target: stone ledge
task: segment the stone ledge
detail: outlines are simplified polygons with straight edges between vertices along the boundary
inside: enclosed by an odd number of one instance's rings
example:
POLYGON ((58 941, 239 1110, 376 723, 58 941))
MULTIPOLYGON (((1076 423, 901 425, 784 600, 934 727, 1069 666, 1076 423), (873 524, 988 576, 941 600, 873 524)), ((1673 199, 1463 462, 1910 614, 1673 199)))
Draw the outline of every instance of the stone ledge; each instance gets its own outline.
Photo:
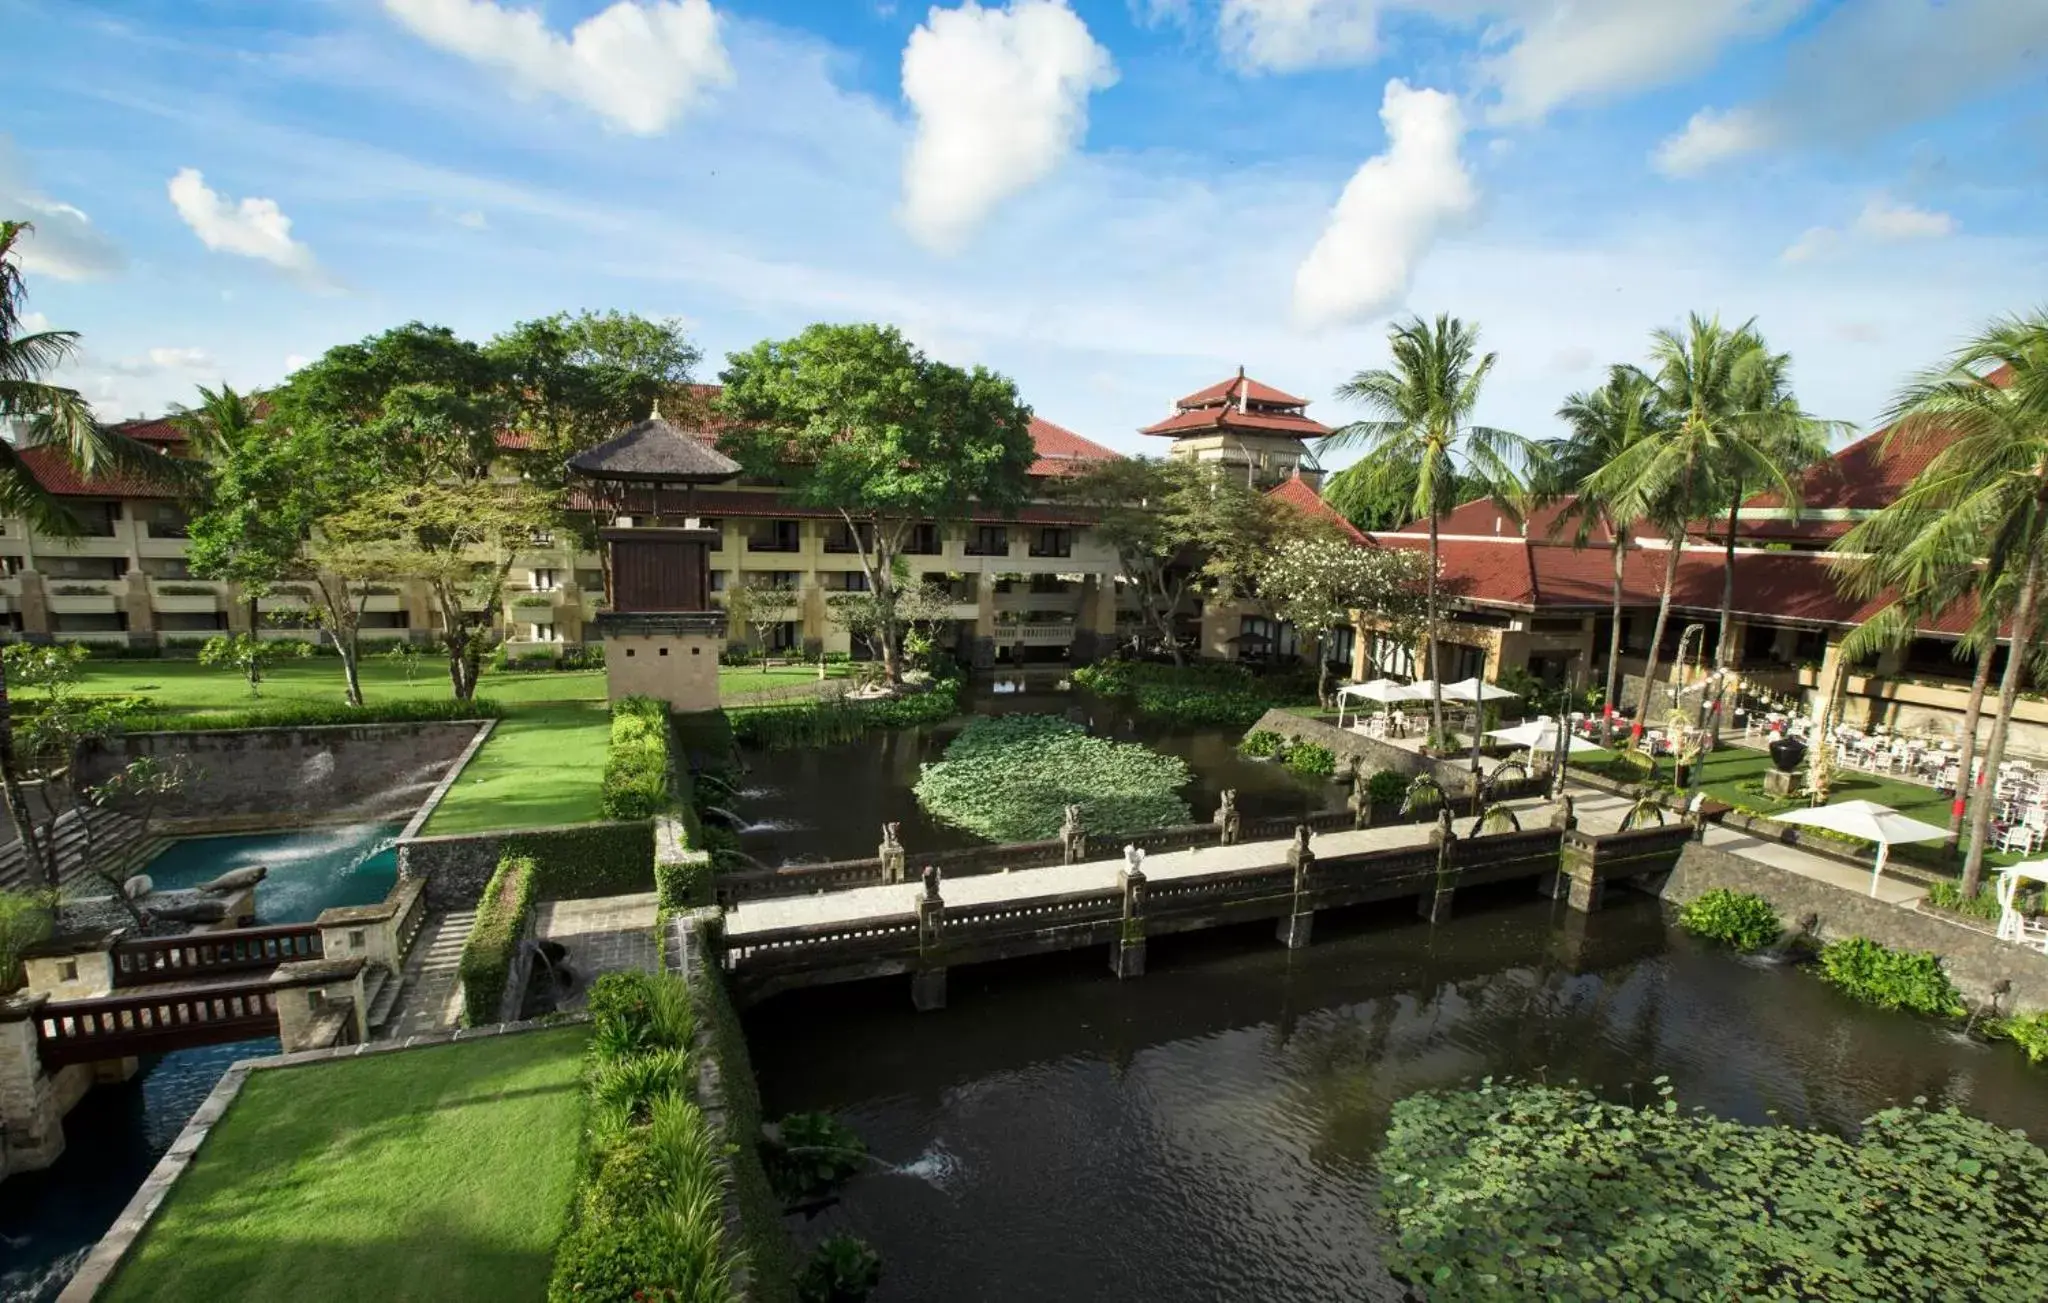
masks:
POLYGON ((402 841, 416 837, 476 754, 493 733, 497 719, 485 719, 472 738, 401 831, 398 840, 402 841))

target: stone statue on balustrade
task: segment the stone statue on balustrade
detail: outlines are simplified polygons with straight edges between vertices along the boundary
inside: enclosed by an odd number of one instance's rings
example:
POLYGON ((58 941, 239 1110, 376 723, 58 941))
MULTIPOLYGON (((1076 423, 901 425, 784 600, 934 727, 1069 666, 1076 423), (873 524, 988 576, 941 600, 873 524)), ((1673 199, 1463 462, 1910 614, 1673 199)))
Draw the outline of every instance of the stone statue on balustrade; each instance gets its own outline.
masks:
POLYGON ((1087 833, 1082 821, 1080 805, 1069 804, 1064 807, 1063 820, 1059 833, 1062 849, 1063 862, 1070 864, 1084 862, 1087 857, 1087 833))
POLYGON ((1221 793, 1221 801, 1213 819, 1214 824, 1218 828, 1220 844, 1227 846, 1238 844, 1241 822, 1237 804, 1237 793, 1235 789, 1224 789, 1221 793))

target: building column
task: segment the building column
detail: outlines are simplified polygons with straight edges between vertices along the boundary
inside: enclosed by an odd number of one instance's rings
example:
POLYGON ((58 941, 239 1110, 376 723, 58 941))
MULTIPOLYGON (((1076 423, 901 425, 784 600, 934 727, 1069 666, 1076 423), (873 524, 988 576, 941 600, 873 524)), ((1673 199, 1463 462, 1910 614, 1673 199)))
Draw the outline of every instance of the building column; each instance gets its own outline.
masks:
POLYGON ((803 586, 800 604, 800 644, 805 657, 814 659, 822 654, 829 620, 826 593, 819 579, 822 572, 813 570, 810 574, 811 582, 803 586))
POLYGON ((121 583, 120 605, 127 617, 127 640, 130 646, 152 646, 158 641, 149 579, 138 566, 130 569, 121 583))
POLYGON ((1074 636, 1069 655, 1075 665, 1091 663, 1115 642, 1116 590, 1113 579, 1092 573, 1084 576, 1074 636))
POLYGON ((971 654, 972 669, 991 669, 995 662, 995 640, 996 615, 994 600, 994 576, 989 572, 984 571, 975 574, 977 605, 971 654))
POLYGON ((26 567, 17 573, 22 632, 25 641, 49 642, 54 631, 46 582, 41 572, 26 567))

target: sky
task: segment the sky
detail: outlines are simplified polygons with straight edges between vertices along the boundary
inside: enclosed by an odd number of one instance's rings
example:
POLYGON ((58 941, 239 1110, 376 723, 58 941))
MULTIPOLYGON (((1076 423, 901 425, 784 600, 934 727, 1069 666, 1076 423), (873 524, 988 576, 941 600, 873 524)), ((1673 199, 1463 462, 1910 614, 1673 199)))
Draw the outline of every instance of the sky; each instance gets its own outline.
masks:
POLYGON ((1125 452, 1164 450, 1136 430, 1236 368, 1306 399, 1327 424, 1356 418, 1333 394, 1352 373, 1387 362, 1386 328, 1411 314, 1460 316, 1500 355, 1477 416, 1536 438, 1561 433, 1556 406, 1693 312, 1758 322, 1813 413, 1869 430, 1898 386, 1994 316, 2048 307, 2048 0, 1016 0, 992 5, 829 0, 0 0, 0 214, 37 223, 23 258, 35 321, 82 332, 82 355, 66 375, 110 421, 196 400, 196 385, 269 386, 324 350, 417 318, 482 340, 518 320, 585 307, 681 318, 706 355, 699 379, 713 380, 727 352, 822 321, 888 321, 937 358, 1007 373, 1038 414, 1125 452))

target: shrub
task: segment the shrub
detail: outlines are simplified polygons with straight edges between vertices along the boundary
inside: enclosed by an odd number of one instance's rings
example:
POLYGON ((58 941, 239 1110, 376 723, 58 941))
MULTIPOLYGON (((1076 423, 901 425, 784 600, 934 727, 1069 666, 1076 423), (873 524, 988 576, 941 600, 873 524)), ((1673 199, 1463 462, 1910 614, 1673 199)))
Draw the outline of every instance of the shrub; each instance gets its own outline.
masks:
POLYGON ((1099 694, 1129 699, 1140 714, 1186 726, 1247 727, 1272 707, 1313 704, 1316 700, 1314 677, 1292 671, 1261 676, 1240 665, 1210 662, 1178 666, 1117 659, 1079 668, 1071 675, 1075 683, 1099 694))
POLYGON ((787 1204, 821 1196, 860 1171, 866 1164, 868 1147, 853 1130, 827 1114, 812 1112, 787 1115, 775 1126, 775 1140, 761 1145, 762 1160, 773 1190, 787 1204))
POLYGON ((1381 1204, 1390 1222, 1387 1267, 1435 1303, 1551 1298, 2032 1299, 2048 1275, 2048 1230, 2038 1213, 2048 1189, 2048 1155, 2022 1134, 1948 1110, 1890 1109, 1866 1120, 1854 1139, 1777 1124, 1751 1126, 1681 1109, 1660 1077, 1662 1101, 1646 1109, 1609 1103, 1585 1090, 1488 1081, 1473 1090, 1421 1093, 1396 1102, 1379 1168, 1381 1204))
POLYGON ((696 1032, 696 1012, 688 997, 687 987, 675 979, 640 971, 624 971, 600 975, 592 985, 585 1002, 593 1023, 593 1045, 600 1058, 661 1049, 688 1049, 696 1032))
POLYGON ((2020 1047, 2030 1061, 2037 1064, 2048 1062, 2048 1012, 2037 1012, 2006 1019, 1995 1019, 1985 1022, 1985 1032, 1994 1038, 2010 1040, 2020 1047))
POLYGON ((1239 748, 1243 755, 1254 758, 1269 758, 1278 754, 1283 748, 1284 740, 1280 734, 1271 730, 1255 730, 1244 737, 1239 748))
POLYGON ((1284 763, 1292 772, 1309 777, 1327 777, 1335 773, 1336 759, 1334 752, 1328 747, 1315 743, 1299 743, 1288 750, 1284 763))
POLYGON ((1061 717, 1019 714, 975 717, 949 745, 941 761, 925 765, 914 791, 921 805, 938 818, 998 842, 1048 839, 1059 833, 1066 805, 1079 805, 1084 825, 1096 833, 1128 832, 1188 821, 1190 811, 1177 792, 1190 778, 1185 762, 1133 743, 1120 743, 1089 735, 1081 726, 1061 717))
POLYGON ((0 995, 11 992, 23 979, 20 955, 22 950, 43 940, 49 935, 52 921, 52 902, 44 895, 18 891, 0 891, 0 995))
POLYGON ((651 698, 635 696, 622 699, 613 708, 606 765, 602 781, 602 809, 607 818, 629 820, 650 818, 668 802, 670 777, 669 735, 666 703, 651 698))
MULTIPOLYGON (((1994 925, 1999 922, 2001 911, 1995 892, 1984 888, 1974 897, 1963 897, 1959 883, 1938 879, 1928 887, 1924 903, 1935 908, 1994 925)), ((2039 892, 2030 897, 2023 895, 2015 902, 2023 911, 2039 903, 2039 892)))
POLYGON ((1366 794, 1371 804, 1376 807, 1398 805, 1406 798, 1410 780, 1406 775, 1391 769, 1383 769, 1372 774, 1367 781, 1366 794))
POLYGON ((878 1253, 862 1239, 842 1233, 828 1237, 817 1246, 798 1279, 797 1294, 802 1303, 857 1303, 866 1298, 879 1282, 881 1275, 881 1261, 878 1253))
POLYGON ((1680 913, 1680 924, 1690 933, 1746 953, 1759 950, 1774 943, 1783 931, 1782 924, 1775 910, 1768 901, 1759 895, 1721 888, 1708 891, 1685 906, 1680 913))
POLYGON ((762 707, 730 712, 731 735, 738 744, 765 750, 815 747, 851 741, 877 729, 917 727, 943 722, 958 712, 958 680, 935 680, 925 692, 872 701, 810 701, 795 705, 762 707))
POLYGON ((658 854, 654 866, 654 875, 658 909, 665 912, 693 908, 713 903, 713 867, 708 853, 697 851, 685 851, 681 855, 665 857, 658 854))
POLYGON ((1867 938, 1851 937, 1825 944, 1819 956, 1823 978, 1853 997, 1884 1009, 1899 1009, 1944 1016, 1959 1016, 1965 1011, 1958 992, 1932 952, 1897 952, 1867 938))
POLYGON ((502 858, 485 888, 458 963, 463 996, 462 1022, 466 1027, 497 1023, 512 964, 515 958, 534 899, 535 866, 532 858, 508 854, 502 858))

